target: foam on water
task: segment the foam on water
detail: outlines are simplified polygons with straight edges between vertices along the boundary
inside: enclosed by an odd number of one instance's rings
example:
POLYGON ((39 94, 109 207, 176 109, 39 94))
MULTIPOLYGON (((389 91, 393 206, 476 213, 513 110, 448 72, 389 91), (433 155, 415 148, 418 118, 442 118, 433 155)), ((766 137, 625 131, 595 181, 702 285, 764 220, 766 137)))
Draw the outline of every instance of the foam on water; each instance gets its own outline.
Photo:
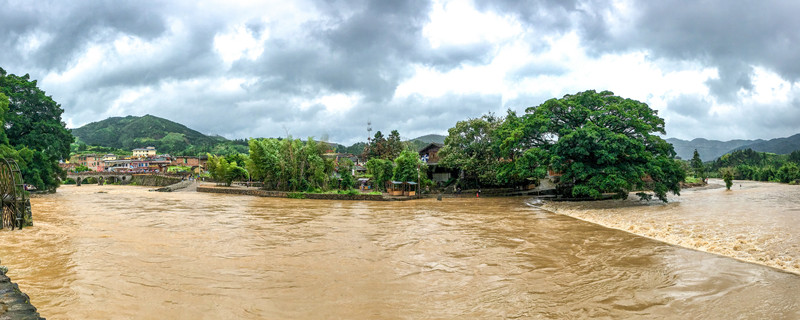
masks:
POLYGON ((720 181, 712 180, 709 188, 682 190, 682 195, 671 197, 669 204, 658 201, 640 202, 633 194, 628 200, 614 200, 591 202, 550 202, 543 205, 544 209, 583 220, 688 248, 704 251, 777 268, 787 271, 800 274, 800 239, 796 234, 800 227, 800 187, 792 185, 744 181, 737 181, 729 192, 719 185, 720 181))

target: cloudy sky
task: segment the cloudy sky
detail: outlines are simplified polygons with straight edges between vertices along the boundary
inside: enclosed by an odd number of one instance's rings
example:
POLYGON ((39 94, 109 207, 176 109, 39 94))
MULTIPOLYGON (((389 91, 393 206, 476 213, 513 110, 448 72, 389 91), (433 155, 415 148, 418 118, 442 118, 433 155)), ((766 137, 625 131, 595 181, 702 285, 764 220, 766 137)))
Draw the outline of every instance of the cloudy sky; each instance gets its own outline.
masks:
POLYGON ((151 114, 179 122, 202 132, 233 138, 291 136, 312 136, 348 144, 365 140, 367 120, 376 131, 398 129, 405 139, 431 133, 443 134, 458 121, 492 112, 504 115, 506 108, 520 111, 555 97, 590 89, 611 90, 618 95, 646 102, 666 120, 668 137, 728 140, 785 137, 800 131, 800 1, 601 1, 538 0, 410 1, 389 0, 209 1, 0 1, 0 66, 13 74, 28 74, 63 107, 69 128, 115 116, 151 114))

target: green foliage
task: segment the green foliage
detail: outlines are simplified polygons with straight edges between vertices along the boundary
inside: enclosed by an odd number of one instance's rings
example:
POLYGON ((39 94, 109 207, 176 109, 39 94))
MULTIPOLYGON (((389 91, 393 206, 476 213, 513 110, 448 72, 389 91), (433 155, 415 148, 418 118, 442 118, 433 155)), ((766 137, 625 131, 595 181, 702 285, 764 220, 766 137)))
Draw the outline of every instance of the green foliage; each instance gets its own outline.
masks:
POLYGON ((197 155, 207 153, 223 155, 241 153, 246 153, 248 148, 246 140, 230 140, 217 136, 207 136, 178 123, 150 115, 139 117, 132 116, 122 117, 113 117, 97 122, 91 123, 79 128, 73 129, 72 133, 86 144, 130 151, 131 149, 149 146, 154 146, 161 153, 168 153, 174 155, 197 155))
POLYGON ((448 168, 455 168, 463 170, 464 179, 461 183, 468 187, 489 186, 499 185, 498 176, 498 169, 500 165, 500 156, 494 151, 498 142, 494 140, 494 131, 502 124, 503 120, 490 114, 479 118, 456 122, 456 126, 448 130, 449 135, 445 139, 445 144, 439 151, 439 165, 448 168))
POLYGON ((367 174, 371 175, 375 184, 379 190, 386 190, 386 182, 391 180, 394 173, 394 163, 391 161, 378 158, 371 158, 366 164, 367 174))
POLYGON ((393 180, 405 182, 417 182, 424 174, 424 165, 420 159, 419 155, 416 152, 405 150, 395 159, 395 165, 393 175, 393 180))
POLYGON ((623 198, 632 190, 651 189, 660 200, 666 201, 666 192, 678 194, 680 190, 679 183, 685 179, 685 172, 677 162, 673 161, 675 154, 672 146, 653 133, 664 133, 664 121, 644 103, 615 96, 610 91, 596 92, 592 90, 571 95, 567 95, 560 99, 551 99, 539 106, 528 108, 525 115, 519 119, 511 113, 507 120, 512 119, 514 124, 502 129, 498 136, 502 139, 500 146, 503 155, 512 161, 529 152, 530 163, 538 167, 545 166, 562 173, 561 182, 570 196, 600 198, 605 193, 614 193, 623 198))
POLYGON ((306 197, 304 193, 300 192, 291 192, 287 194, 288 199, 289 198, 296 199, 305 199, 306 197))
POLYGON ((73 137, 60 119, 64 109, 36 85, 38 81, 31 81, 29 75, 19 76, 9 74, 0 67, 0 133, 0 156, 13 158, 18 161, 25 182, 34 186, 40 190, 55 190, 59 184, 58 177, 64 175, 63 171, 58 166, 58 160, 68 158, 73 137))
POLYGON ((698 183, 702 182, 701 178, 691 176, 687 176, 685 179, 685 182, 688 183, 698 183))
POLYGON ((88 167, 81 165, 80 166, 76 166, 73 171, 76 172, 83 172, 90 171, 88 167))
POLYGON ((509 110, 508 114, 502 124, 493 134, 495 148, 504 161, 500 161, 497 175, 499 182, 506 184, 528 184, 532 180, 540 179, 545 177, 547 173, 547 163, 549 163, 549 156, 544 148, 535 148, 535 142, 528 139, 536 136, 529 126, 524 125, 524 118, 517 116, 515 112, 509 110))
POLYGON ((114 148, 99 146, 88 146, 83 143, 72 143, 70 146, 70 154, 107 154, 111 153, 119 156, 122 155, 131 155, 133 151, 114 148))
POLYGON ((800 150, 795 150, 788 155, 788 160, 797 164, 800 164, 800 150))
POLYGON ((364 149, 364 154, 367 159, 379 158, 389 160, 396 158, 405 147, 405 145, 401 140, 398 130, 393 130, 387 138, 384 138, 383 134, 379 131, 377 131, 372 140, 364 149))
POLYGON ((784 161, 782 156, 755 151, 751 149, 746 149, 744 150, 739 150, 723 155, 712 163, 712 168, 716 170, 726 167, 735 167, 742 164, 752 166, 761 167, 769 165, 778 166, 784 161))
POLYGON ((191 167, 185 166, 170 166, 167 168, 167 172, 170 173, 178 173, 191 172, 191 167))
POLYGON ((339 159, 337 171, 339 173, 340 181, 339 188, 343 190, 347 190, 352 189, 355 183, 355 179, 352 173, 353 166, 353 162, 349 159, 339 159))
POLYGON ((778 170, 776 177, 779 181, 784 183, 788 183, 795 180, 800 179, 800 168, 798 168, 798 165, 793 162, 787 162, 781 166, 778 170))
POLYGON ((765 166, 760 168, 759 168, 755 176, 758 178, 754 180, 763 181, 771 181, 776 178, 777 171, 774 167, 770 166, 765 166))
POLYGON ((693 158, 691 160, 691 166, 694 172, 694 175, 704 180, 708 177, 707 176, 704 164, 703 163, 697 150, 695 149, 693 154, 693 158))
POLYGON ((739 150, 724 155, 715 161, 712 165, 718 170, 729 167, 734 168, 734 179, 765 181, 774 181, 787 183, 799 178, 795 173, 795 169, 798 165, 794 157, 800 157, 800 152, 794 152, 787 155, 780 155, 754 151, 750 149, 739 150))
POLYGON ((217 181, 222 182, 227 186, 231 185, 233 181, 248 179, 249 175, 247 170, 237 165, 237 161, 229 162, 225 157, 215 156, 208 154, 207 169, 211 174, 213 179, 217 181))
POLYGON ((735 173, 734 169, 730 167, 724 167, 719 170, 720 174, 725 183, 727 191, 728 190, 730 190, 735 173))
POLYGON ((330 178, 333 171, 333 162, 322 157, 328 147, 326 143, 319 143, 310 138, 305 143, 298 139, 287 138, 289 139, 249 139, 249 149, 250 153, 247 167, 254 180, 263 181, 265 189, 276 190, 286 190, 295 191, 299 190, 328 189, 330 184, 330 178))
POLYGON ((336 151, 340 153, 347 153, 355 155, 359 155, 363 154, 366 146, 366 143, 362 142, 358 142, 348 147, 346 147, 342 146, 338 147, 336 151))

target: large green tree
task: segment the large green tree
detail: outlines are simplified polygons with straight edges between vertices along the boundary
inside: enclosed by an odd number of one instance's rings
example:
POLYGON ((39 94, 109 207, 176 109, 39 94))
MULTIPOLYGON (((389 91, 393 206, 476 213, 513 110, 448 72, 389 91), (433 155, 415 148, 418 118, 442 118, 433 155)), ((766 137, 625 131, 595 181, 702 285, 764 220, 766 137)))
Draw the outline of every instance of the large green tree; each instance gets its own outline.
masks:
POLYGON ((693 169, 695 177, 702 179, 704 182, 707 177, 707 175, 705 169, 705 167, 701 159, 697 150, 695 149, 693 154, 693 158, 691 160, 691 165, 693 169))
POLYGON ((457 122, 456 126, 448 130, 448 135, 445 139, 445 145, 439 150, 439 165, 444 167, 460 169, 463 173, 462 183, 469 187, 498 185, 498 169, 500 165, 500 158, 495 149, 498 142, 495 139, 495 132, 503 122, 502 118, 496 117, 492 113, 478 118, 457 122))
POLYGON ((521 128, 512 135, 506 136, 503 141, 518 153, 528 153, 534 162, 539 162, 562 174, 560 181, 571 196, 599 198, 606 193, 614 193, 624 198, 633 190, 651 189, 661 201, 667 201, 666 192, 679 194, 681 181, 685 179, 685 173, 673 159, 675 154, 672 146, 654 133, 665 134, 664 121, 645 103, 616 96, 610 91, 598 92, 591 90, 571 95, 567 95, 560 99, 551 99, 538 106, 528 108, 520 124, 521 128))
POLYGON ((0 67, 0 92, 8 98, 8 111, 4 117, 4 124, 5 134, 10 145, 19 152, 18 160, 21 160, 21 168, 25 181, 41 190, 53 190, 60 184, 56 176, 62 172, 58 165, 58 160, 69 157, 70 145, 74 138, 67 129, 61 118, 63 111, 60 105, 38 88, 36 80, 30 80, 30 75, 18 76, 8 73, 0 67))
POLYGON ((298 139, 286 138, 288 139, 253 139, 249 140, 250 157, 246 164, 252 178, 264 182, 265 189, 295 191, 302 191, 329 188, 330 178, 333 171, 333 162, 323 157, 328 144, 317 142, 311 137, 305 143, 298 139))
POLYGON ((368 159, 377 158, 387 160, 393 160, 399 155, 404 148, 404 146, 399 133, 397 130, 393 130, 388 137, 384 137, 382 133, 378 130, 368 145, 364 148, 364 152, 363 156, 368 159))
POLYGON ((386 190, 386 182, 391 180, 393 175, 394 167, 394 163, 390 160, 386 160, 378 158, 373 158, 368 160, 366 164, 367 174, 372 175, 373 180, 377 186, 378 190, 386 190))
POLYGON ((393 179, 397 181, 408 182, 418 182, 425 174, 425 169, 418 153, 408 150, 403 150, 395 160, 395 164, 393 175, 393 179))

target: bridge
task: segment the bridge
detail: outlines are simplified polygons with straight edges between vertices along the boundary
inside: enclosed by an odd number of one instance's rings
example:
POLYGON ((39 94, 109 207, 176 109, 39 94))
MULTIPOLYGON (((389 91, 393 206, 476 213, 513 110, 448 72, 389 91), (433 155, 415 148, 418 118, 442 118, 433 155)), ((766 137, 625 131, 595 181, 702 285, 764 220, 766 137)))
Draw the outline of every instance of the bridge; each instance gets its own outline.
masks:
POLYGON ((73 179, 79 187, 80 183, 90 177, 96 179, 101 186, 105 182, 109 181, 113 183, 129 181, 135 176, 145 175, 148 176, 158 176, 171 178, 186 179, 192 175, 188 173, 164 173, 148 172, 142 173, 122 172, 100 171, 102 172, 87 171, 83 172, 67 172, 67 178, 73 179))
POLYGON ((106 171, 96 172, 88 171, 86 172, 68 172, 67 177, 73 179, 79 187, 82 181, 88 178, 95 178, 101 186, 105 181, 119 182, 130 181, 134 173, 122 172, 114 172, 106 171))

